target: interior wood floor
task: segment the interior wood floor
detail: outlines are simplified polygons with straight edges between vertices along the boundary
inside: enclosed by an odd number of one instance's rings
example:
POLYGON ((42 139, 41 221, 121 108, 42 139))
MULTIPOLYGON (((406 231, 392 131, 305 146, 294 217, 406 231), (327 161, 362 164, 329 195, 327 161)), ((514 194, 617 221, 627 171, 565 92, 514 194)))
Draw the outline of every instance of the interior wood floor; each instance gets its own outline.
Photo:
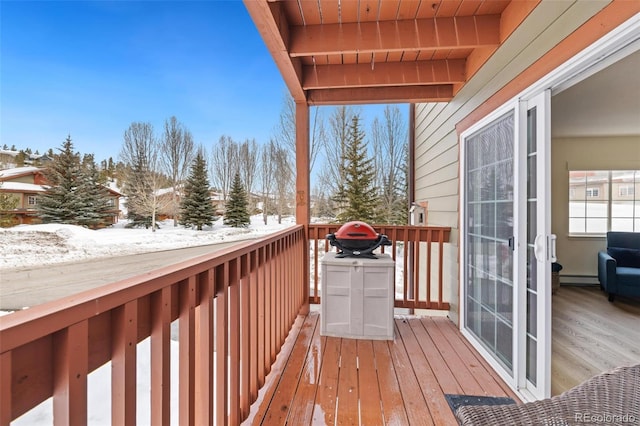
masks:
POLYGON ((640 300, 617 297, 613 303, 608 302, 606 295, 597 287, 562 286, 552 298, 552 395, 557 395, 601 372, 620 366, 640 363, 640 300))
POLYGON ((273 367, 245 424, 282 425, 458 425, 445 399, 445 394, 458 394, 492 396, 507 396, 519 401, 515 395, 462 336, 454 324, 446 317, 395 317, 395 339, 391 341, 361 340, 320 336, 319 313, 312 313, 305 317, 299 317, 273 367))

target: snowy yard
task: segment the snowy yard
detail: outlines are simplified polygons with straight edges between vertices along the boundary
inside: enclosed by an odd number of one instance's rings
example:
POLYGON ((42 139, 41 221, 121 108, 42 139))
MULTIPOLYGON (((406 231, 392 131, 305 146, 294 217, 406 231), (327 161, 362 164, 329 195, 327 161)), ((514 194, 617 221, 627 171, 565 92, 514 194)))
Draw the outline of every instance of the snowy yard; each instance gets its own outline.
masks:
POLYGON ((295 218, 291 217, 283 218, 282 224, 278 224, 275 217, 268 217, 268 225, 264 225, 261 214, 251 217, 251 225, 246 228, 232 228, 223 224, 221 218, 211 227, 207 227, 202 231, 187 229, 181 226, 174 227, 172 220, 159 223, 161 228, 153 232, 149 229, 125 229, 126 220, 111 227, 98 230, 92 230, 77 226, 54 224, 32 225, 23 225, 10 228, 0 228, 0 246, 2 250, 0 261, 0 269, 18 268, 105 257, 188 247, 260 237, 280 230, 295 224, 295 218))

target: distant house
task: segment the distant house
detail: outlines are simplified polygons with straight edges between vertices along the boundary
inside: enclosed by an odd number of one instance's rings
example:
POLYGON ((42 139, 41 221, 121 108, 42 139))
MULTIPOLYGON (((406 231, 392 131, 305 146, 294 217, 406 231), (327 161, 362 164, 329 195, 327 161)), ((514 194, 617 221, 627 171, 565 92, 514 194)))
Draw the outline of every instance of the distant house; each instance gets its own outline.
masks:
POLYGON ((12 150, 0 149, 0 169, 5 169, 16 168, 24 166, 43 166, 52 161, 52 158, 45 154, 35 154, 12 150))
MULTIPOLYGON (((156 191, 156 194, 158 198, 158 205, 160 206, 157 215, 157 220, 161 221, 169 219, 174 219, 174 214, 171 209, 173 197, 173 188, 163 188, 156 191)), ((223 216, 225 209, 225 201, 222 193, 211 188, 210 193, 211 199, 215 214, 219 216, 223 216)), ((184 196, 181 185, 177 190, 177 200, 180 205, 184 196)))
MULTIPOLYGON (((37 207, 39 195, 45 192, 47 183, 46 179, 41 168, 32 166, 26 166, 8 169, 0 170, 0 193, 6 193, 11 194, 18 199, 18 206, 11 212, 2 212, 5 213, 14 213, 14 224, 27 224, 40 223, 40 219, 37 215, 37 207)), ((105 188, 108 190, 109 204, 112 208, 109 223, 116 223, 120 214, 119 205, 119 198, 124 195, 110 188, 105 188)))

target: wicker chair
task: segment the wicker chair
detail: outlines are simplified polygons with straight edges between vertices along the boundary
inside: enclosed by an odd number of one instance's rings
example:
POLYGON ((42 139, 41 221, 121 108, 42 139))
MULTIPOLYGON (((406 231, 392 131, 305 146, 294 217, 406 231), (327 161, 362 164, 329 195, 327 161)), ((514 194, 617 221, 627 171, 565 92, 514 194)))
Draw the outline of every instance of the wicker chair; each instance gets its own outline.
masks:
POLYGON ((491 406, 461 406, 455 413, 460 425, 542 425, 546 426, 565 425, 603 424, 626 425, 640 425, 640 364, 632 366, 617 368, 608 372, 602 373, 571 389, 558 396, 529 403, 491 406))

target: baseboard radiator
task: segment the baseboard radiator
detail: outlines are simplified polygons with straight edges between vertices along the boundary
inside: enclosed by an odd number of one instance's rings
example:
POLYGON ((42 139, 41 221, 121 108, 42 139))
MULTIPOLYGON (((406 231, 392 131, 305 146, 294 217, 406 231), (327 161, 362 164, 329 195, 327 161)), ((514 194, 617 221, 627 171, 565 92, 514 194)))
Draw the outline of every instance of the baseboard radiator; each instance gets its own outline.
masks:
POLYGON ((560 274, 560 284, 567 286, 599 286, 599 281, 597 276, 593 275, 580 275, 560 274))

